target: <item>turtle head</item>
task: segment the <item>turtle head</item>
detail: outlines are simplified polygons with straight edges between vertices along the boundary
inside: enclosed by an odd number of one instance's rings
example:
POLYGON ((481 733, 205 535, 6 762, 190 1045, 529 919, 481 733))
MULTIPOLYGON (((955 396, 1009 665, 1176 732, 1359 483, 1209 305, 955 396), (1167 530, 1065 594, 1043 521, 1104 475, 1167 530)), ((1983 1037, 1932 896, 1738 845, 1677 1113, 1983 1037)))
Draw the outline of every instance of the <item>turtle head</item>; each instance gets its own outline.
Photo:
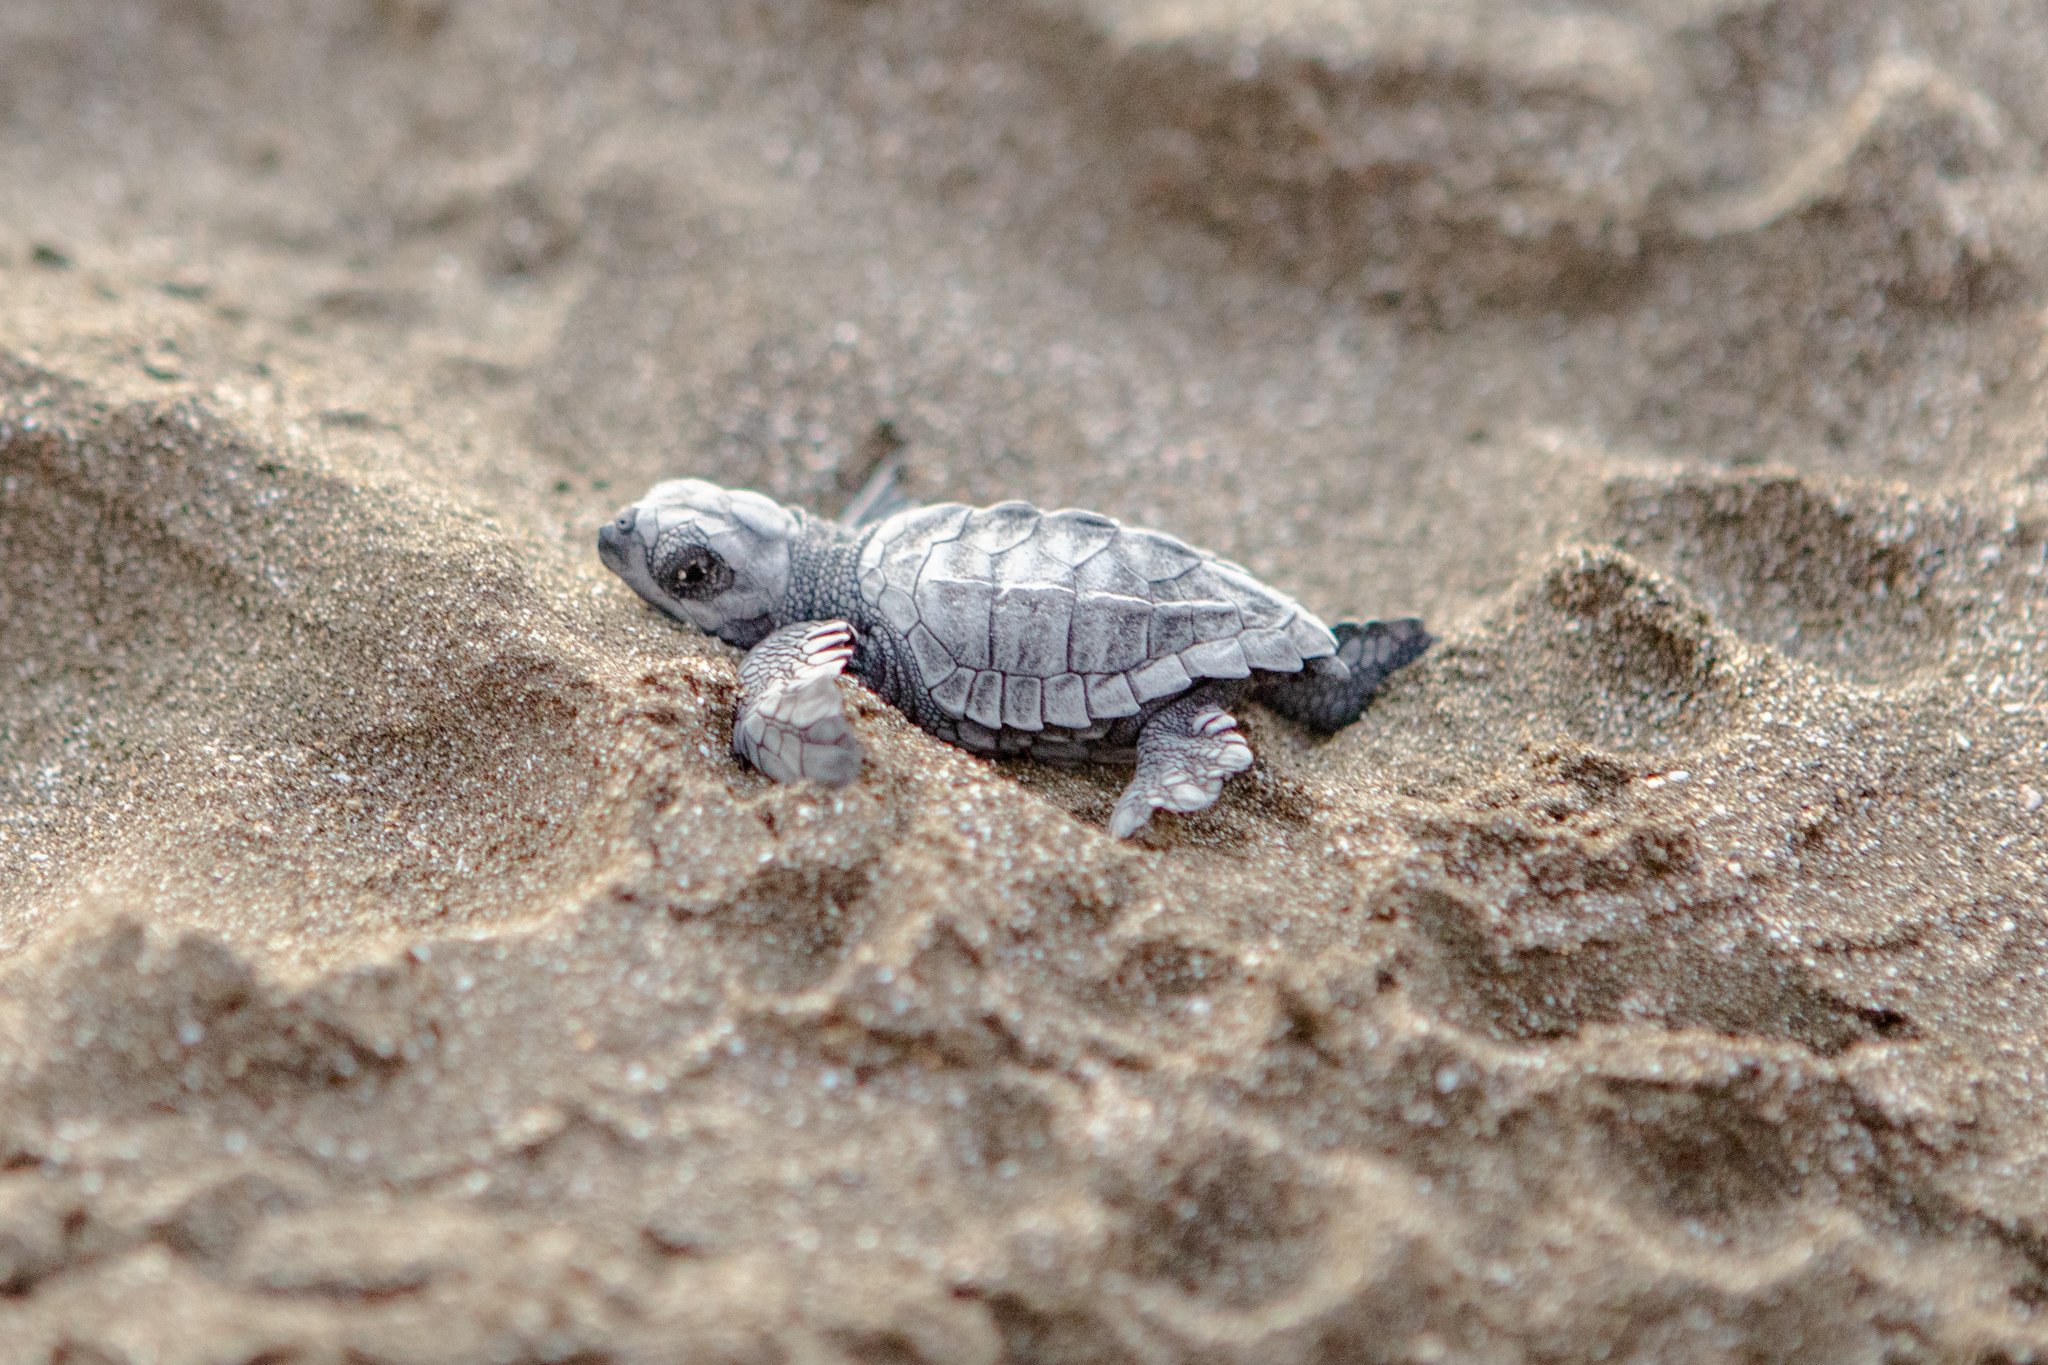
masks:
POLYGON ((662 482, 599 530, 599 558, 645 599, 668 614, 740 647, 751 647, 776 627, 790 586, 792 547, 803 526, 802 515, 755 492, 726 489, 695 478, 662 482))

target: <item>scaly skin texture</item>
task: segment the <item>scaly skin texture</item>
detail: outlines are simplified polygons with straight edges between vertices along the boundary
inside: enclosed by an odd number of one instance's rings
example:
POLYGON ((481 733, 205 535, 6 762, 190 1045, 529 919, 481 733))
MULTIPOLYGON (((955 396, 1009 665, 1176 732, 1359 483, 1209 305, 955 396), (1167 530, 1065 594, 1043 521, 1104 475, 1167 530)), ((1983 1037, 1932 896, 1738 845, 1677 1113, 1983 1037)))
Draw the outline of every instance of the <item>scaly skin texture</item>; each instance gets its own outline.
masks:
POLYGON ((779 779, 852 780, 859 747, 832 707, 831 678, 842 666, 930 733, 977 752, 1068 760, 1139 760, 1112 826, 1120 836, 1135 832, 1156 808, 1190 812, 1212 803, 1223 782, 1251 762, 1228 708, 1251 697, 1323 734, 1354 722, 1390 673, 1418 657, 1432 641, 1416 619, 1327 626, 1298 603, 1234 565, 1168 536, 1081 511, 1046 512, 1015 501, 980 510, 952 503, 903 510, 865 528, 847 528, 746 492, 686 479, 661 485, 599 534, 603 559, 654 605, 753 651, 747 662, 736 750, 779 779))
POLYGON ((800 533, 791 540, 790 580, 777 625, 813 620, 850 619, 846 607, 858 599, 856 561, 867 534, 846 529, 837 523, 799 511, 800 533))
POLYGON ((925 689, 921 686, 906 642, 867 608, 858 591, 856 565, 861 550, 878 527, 858 532, 807 514, 802 516, 802 533, 792 543, 789 589, 776 624, 788 625, 809 621, 844 620, 854 628, 854 652, 846 670, 928 731, 939 717, 925 689))

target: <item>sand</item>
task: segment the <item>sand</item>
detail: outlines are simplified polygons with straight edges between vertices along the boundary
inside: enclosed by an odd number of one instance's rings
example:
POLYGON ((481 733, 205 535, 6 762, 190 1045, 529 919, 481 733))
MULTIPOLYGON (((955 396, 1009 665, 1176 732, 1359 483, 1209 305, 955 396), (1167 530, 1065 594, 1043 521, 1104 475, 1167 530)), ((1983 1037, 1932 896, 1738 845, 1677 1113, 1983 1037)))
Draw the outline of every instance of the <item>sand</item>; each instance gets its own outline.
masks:
POLYGON ((0 8, 0 1360, 88 1362, 722 1362, 2021 1361, 2048 1352, 2048 771, 2048 346, 2048 11, 2003 0, 1005 0, 739 1, 347 0, 11 0, 0 8), (1211 810, 1117 845, 1101 832, 1122 774, 980 762, 855 694, 868 771, 844 792, 775 787, 727 757, 736 655, 652 614, 597 563, 593 528, 656 478, 695 473, 833 511, 897 442, 916 497, 1083 505, 1170 529, 1249 564, 1327 616, 1424 613, 1443 643, 1330 742, 1254 710, 1244 721, 1261 763, 1211 810))

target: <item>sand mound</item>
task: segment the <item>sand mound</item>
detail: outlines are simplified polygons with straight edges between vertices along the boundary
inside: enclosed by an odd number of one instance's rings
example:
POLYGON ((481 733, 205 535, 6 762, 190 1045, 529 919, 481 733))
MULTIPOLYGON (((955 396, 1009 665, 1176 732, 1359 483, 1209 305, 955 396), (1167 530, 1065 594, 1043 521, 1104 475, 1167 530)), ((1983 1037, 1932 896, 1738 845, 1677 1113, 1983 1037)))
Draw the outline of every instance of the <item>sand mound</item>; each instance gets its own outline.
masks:
POLYGON ((0 1358, 73 1362, 2019 1360, 2048 1349, 2044 986, 2043 408, 2048 27, 1997 5, 1793 0, 1618 4, 872 3, 705 5, 183 0, 111 10, 32 0, 0 22, 0 922, 0 1358), (1101 834, 1119 774, 982 763, 855 697, 868 770, 844 792, 778 788, 729 760, 733 652, 653 617, 595 562, 593 526, 654 478, 690 471, 833 509, 895 448, 917 496, 1085 505, 1164 525, 1254 566, 1329 614, 1425 612, 1444 642, 1332 741, 1248 714, 1258 765, 1213 810, 1120 846, 1101 834))

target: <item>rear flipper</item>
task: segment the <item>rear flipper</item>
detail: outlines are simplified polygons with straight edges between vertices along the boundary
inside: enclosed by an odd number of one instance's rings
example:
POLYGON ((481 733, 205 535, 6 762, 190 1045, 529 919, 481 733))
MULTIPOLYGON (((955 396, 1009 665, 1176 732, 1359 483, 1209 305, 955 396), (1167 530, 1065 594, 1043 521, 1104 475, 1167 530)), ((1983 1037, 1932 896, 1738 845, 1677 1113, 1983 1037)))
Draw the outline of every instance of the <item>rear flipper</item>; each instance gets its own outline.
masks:
POLYGON ((1389 675, 1420 657, 1435 641, 1417 617, 1390 621, 1340 622, 1332 630, 1338 641, 1337 654, 1308 661, 1300 673, 1265 675, 1255 698, 1273 710, 1321 734, 1333 733, 1357 720, 1389 675))
POLYGON ((1137 737, 1138 769, 1114 808, 1110 824, 1112 838, 1128 838, 1148 823, 1155 809, 1186 813, 1205 809, 1217 799, 1225 779, 1252 766, 1253 758, 1233 719, 1206 690, 1195 691, 1157 713, 1144 726, 1137 737))

